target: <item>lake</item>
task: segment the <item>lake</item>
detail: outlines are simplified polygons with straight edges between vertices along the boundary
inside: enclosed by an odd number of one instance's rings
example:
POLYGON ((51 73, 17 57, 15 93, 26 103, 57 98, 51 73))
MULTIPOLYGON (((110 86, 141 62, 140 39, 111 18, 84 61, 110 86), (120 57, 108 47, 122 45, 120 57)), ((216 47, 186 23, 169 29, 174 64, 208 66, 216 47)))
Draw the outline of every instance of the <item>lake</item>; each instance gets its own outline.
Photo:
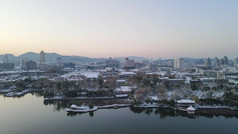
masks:
POLYGON ((156 110, 148 109, 150 110, 127 108, 98 110, 92 113, 78 114, 67 114, 65 108, 58 107, 63 103, 57 101, 58 105, 48 104, 44 104, 43 97, 38 97, 32 94, 28 94, 20 98, 5 98, 0 95, 0 106, 1 110, 0 119, 0 134, 76 134, 145 134, 165 134, 169 133, 184 134, 188 133, 199 134, 210 134, 214 133, 219 134, 238 134, 238 117, 230 117, 218 116, 220 117, 212 116, 213 117, 198 116, 194 118, 190 118, 182 115, 178 115, 170 110, 156 110))

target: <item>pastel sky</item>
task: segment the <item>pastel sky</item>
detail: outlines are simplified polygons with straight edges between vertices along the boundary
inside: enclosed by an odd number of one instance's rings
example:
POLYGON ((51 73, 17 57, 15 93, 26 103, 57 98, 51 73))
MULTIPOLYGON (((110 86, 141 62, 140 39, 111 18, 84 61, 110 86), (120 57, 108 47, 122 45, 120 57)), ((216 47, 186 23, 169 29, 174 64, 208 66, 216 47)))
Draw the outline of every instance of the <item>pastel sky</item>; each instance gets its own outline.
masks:
POLYGON ((238 56, 238 0, 0 0, 0 54, 11 53, 18 55, 31 51, 39 53, 42 49, 46 52, 54 52, 65 55, 73 55, 93 57, 141 56, 152 58, 198 57, 213 57, 215 56, 222 57, 226 55, 233 58, 238 56))

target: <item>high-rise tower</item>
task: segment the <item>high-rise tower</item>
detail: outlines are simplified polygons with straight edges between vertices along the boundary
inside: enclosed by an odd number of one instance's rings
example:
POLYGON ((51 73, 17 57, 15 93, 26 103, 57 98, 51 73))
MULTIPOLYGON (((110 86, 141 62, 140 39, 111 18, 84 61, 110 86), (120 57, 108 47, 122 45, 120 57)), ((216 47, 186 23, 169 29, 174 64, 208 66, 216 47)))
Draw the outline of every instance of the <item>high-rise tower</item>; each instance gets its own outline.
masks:
POLYGON ((44 63, 45 61, 45 53, 46 52, 42 51, 40 53, 40 63, 44 63))

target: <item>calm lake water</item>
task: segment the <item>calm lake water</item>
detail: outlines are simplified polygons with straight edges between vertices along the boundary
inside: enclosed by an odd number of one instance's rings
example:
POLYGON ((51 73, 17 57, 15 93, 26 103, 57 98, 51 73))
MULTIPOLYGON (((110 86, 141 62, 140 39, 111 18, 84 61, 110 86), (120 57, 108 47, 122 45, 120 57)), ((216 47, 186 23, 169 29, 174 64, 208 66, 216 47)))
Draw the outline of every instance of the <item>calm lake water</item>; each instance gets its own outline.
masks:
POLYGON ((238 134, 238 118, 234 117, 226 118, 222 116, 216 117, 207 117, 201 116, 194 118, 189 118, 185 116, 175 116, 173 112, 165 110, 166 111, 150 111, 134 110, 130 108, 112 109, 99 110, 93 113, 70 115, 64 109, 58 107, 58 105, 45 105, 43 102, 43 97, 39 97, 29 94, 28 94, 20 98, 5 98, 0 95, 0 106, 1 110, 0 115, 0 134, 164 134, 168 133, 173 134, 184 134, 188 133, 199 134, 238 134))

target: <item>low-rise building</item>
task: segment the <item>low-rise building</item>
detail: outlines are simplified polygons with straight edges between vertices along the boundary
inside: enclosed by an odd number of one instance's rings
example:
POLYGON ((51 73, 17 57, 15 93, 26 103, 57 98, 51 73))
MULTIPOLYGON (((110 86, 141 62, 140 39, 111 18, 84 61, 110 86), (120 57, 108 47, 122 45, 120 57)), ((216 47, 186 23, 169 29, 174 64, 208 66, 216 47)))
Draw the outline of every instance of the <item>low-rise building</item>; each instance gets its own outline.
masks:
POLYGON ((35 70, 37 67, 37 63, 31 60, 26 62, 25 61, 25 65, 24 69, 27 70, 35 70))
POLYGON ((63 68, 71 68, 75 69, 75 64, 71 62, 67 63, 63 63, 63 68))
POLYGON ((130 94, 132 92, 132 88, 129 86, 121 86, 120 88, 116 88, 115 91, 116 93, 121 94, 130 94))
POLYGON ((0 62, 0 70, 13 70, 15 67, 14 63, 3 63, 1 64, 0 62))
POLYGON ((186 108, 191 106, 195 107, 195 101, 188 99, 180 99, 182 100, 177 100, 176 102, 176 106, 179 107, 186 107, 186 108))

